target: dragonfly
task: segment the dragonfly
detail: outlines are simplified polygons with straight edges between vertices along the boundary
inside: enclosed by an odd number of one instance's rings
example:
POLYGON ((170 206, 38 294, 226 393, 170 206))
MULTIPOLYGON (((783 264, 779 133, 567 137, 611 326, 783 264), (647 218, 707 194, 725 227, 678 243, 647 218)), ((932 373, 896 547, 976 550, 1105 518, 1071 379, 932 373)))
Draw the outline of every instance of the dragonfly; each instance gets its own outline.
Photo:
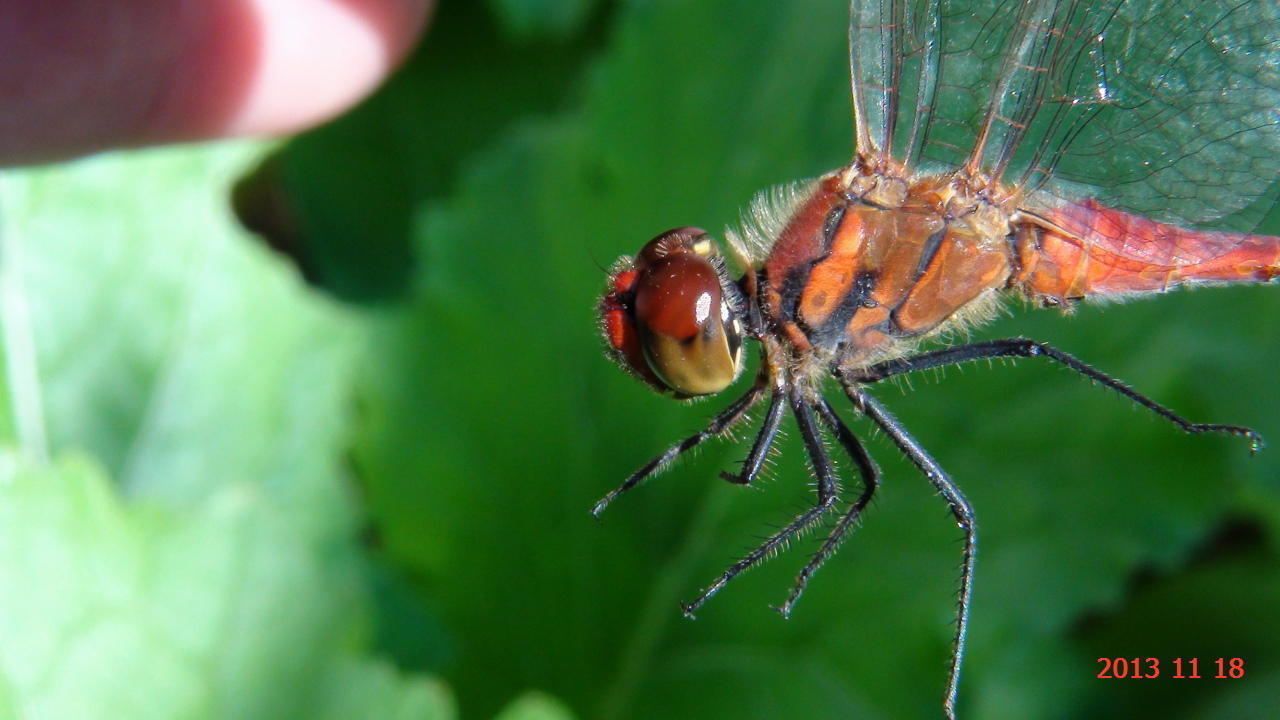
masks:
POLYGON ((607 354, 625 370, 659 393, 683 400, 721 393, 743 373, 746 341, 758 343, 759 368, 749 389, 712 418, 702 430, 669 446, 597 502, 593 515, 709 438, 727 436, 763 404, 763 418, 739 470, 721 477, 748 486, 758 477, 788 411, 798 430, 815 484, 814 502, 681 606, 690 617, 735 577, 776 554, 800 534, 834 518, 829 533, 798 575, 779 611, 789 616, 809 582, 857 524, 881 483, 877 464, 822 391, 831 383, 902 452, 938 491, 963 535, 956 621, 942 704, 945 715, 954 719, 974 588, 977 530, 974 509, 954 480, 871 391, 876 384, 904 374, 991 358, 1042 358, 1071 369, 1188 432, 1241 436, 1256 453, 1263 440, 1249 427, 1193 422, 1106 373, 1049 344, 1022 337, 920 348, 989 321, 1009 297, 1069 312, 1080 302, 1146 296, 1189 285, 1268 282, 1280 276, 1280 238, 1250 233, 1280 192, 1280 6, 1266 1, 1153 0, 852 0, 848 33, 854 148, 852 161, 816 179, 768 189, 754 198, 740 228, 725 230, 728 248, 743 272, 736 281, 711 235, 693 225, 665 231, 613 267, 597 309, 607 354), (858 494, 845 500, 827 439, 850 460, 861 481, 858 494))

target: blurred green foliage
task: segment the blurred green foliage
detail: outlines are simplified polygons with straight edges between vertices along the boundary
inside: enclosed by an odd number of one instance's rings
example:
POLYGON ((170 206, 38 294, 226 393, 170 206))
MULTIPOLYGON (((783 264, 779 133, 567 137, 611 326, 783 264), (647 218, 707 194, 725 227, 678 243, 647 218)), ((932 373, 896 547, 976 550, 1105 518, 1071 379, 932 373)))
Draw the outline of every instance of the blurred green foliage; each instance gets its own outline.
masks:
MULTIPOLYGON (((439 680, 401 670, 374 654, 373 566, 357 540, 362 514, 344 460, 351 439, 353 378, 367 330, 357 317, 306 289, 287 266, 238 230, 226 200, 232 182, 262 150, 231 146, 209 150, 174 149, 95 159, 63 167, 16 172, 3 179, 3 249, 4 431, 0 470, 0 718, 355 718, 442 719, 457 717, 453 696, 439 680)), ((533 696, 506 710, 505 719, 571 717, 561 708, 533 696)))
MULTIPOLYGON (((731 225, 754 190, 837 167, 850 153, 842 3, 637 2, 625 4, 494 1, 494 17, 450 4, 406 73, 349 118, 290 143, 274 161, 301 231, 293 254, 329 294, 379 305, 335 303, 232 225, 227 190, 258 156, 246 147, 154 151, 11 175, 2 187, 6 390, 0 475, 0 717, 152 717, 649 718, 936 718, 949 645, 959 544, 944 507, 917 473, 855 417, 885 471, 884 488, 861 528, 817 578, 790 622, 773 613, 815 537, 736 581, 688 623, 676 606, 807 501, 809 478, 793 437, 758 490, 715 480, 746 448, 719 442, 614 505, 599 524, 586 512, 593 501, 661 448, 702 423, 724 399, 681 406, 653 395, 604 360, 593 324, 603 265, 671 225, 731 225), (488 43, 454 67, 431 48, 488 43)), ((960 710, 973 718, 1263 718, 1280 703, 1280 452, 1251 456, 1236 438, 1188 437, 1061 369, 1025 361, 930 374, 877 392, 949 470, 976 506, 981 530, 976 599, 960 710), (1097 680, 1097 656, 1162 657, 1246 657, 1244 680, 1097 680)), ((1033 336, 1075 353, 1195 420, 1248 424, 1280 443, 1276 287, 1203 290, 1063 315, 1019 308, 973 337, 1033 336)))
POLYGON ((522 114, 551 111, 570 96, 583 63, 602 43, 602 23, 598 20, 574 36, 566 33, 591 17, 582 14, 592 5, 584 0, 494 0, 490 5, 508 10, 495 15, 479 2, 445 2, 438 8, 422 48, 383 90, 348 114, 291 142, 287 151, 269 160, 257 174, 276 187, 288 212, 271 223, 275 245, 291 255, 308 278, 341 298, 362 302, 387 301, 403 298, 417 271, 413 222, 418 210, 455 192, 458 173, 469 157, 496 140, 522 114))

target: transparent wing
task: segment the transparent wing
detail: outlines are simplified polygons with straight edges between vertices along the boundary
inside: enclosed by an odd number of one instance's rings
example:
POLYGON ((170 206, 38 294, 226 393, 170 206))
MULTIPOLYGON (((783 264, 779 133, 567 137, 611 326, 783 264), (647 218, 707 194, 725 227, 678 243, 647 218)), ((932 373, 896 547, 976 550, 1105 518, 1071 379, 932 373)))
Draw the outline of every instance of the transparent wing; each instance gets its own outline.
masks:
POLYGON ((1051 167, 1057 178, 1098 188, 1094 195, 1101 203, 1161 220, 1197 225, 1236 215, 1231 224, 1241 228, 1254 227, 1266 209, 1261 203, 1280 174, 1280 3, 1268 0, 1229 4, 1211 0, 1168 0, 1145 7, 1142 2, 1126 2, 1117 12, 1096 52, 1099 71, 1093 74, 1094 88, 1108 97, 1093 120, 1084 125, 1051 167))
POLYGON ((913 165, 918 156, 932 107, 938 72, 941 0, 852 0, 850 8, 849 48, 856 145, 859 156, 890 156, 913 165))
POLYGON ((1031 156, 1056 127, 1068 126, 1095 106, 1093 97, 1081 97, 1090 91, 1087 55, 1116 3, 1051 0, 975 0, 971 2, 944 2, 937 39, 939 78, 932 111, 925 127, 924 158, 949 167, 968 165, 969 169, 1001 175, 1025 170, 1040 164, 1031 156), (1067 92, 1069 85, 1083 85, 1067 92))
POLYGON ((1092 197, 1104 205, 1183 225, 1215 224, 1242 228, 1252 226, 1280 188, 1280 4, 1267 0, 1229 3, 1212 0, 949 0, 941 4, 937 33, 929 39, 938 46, 937 77, 931 111, 919 116, 924 135, 923 159, 946 167, 969 166, 1070 200, 1092 197))

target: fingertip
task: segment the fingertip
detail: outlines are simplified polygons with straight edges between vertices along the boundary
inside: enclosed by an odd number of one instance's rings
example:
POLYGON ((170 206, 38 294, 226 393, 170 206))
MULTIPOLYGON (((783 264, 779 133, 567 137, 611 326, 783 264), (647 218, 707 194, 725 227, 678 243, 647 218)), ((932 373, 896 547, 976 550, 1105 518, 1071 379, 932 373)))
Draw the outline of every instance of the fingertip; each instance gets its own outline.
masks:
POLYGON ((426 21, 434 0, 224 0, 217 2, 174 3, 170 0, 132 0, 126 3, 53 3, 24 0, 0 16, 0 47, 5 47, 5 62, 0 63, 0 164, 46 162, 114 147, 197 140, 231 135, 292 133, 334 116, 370 93, 412 48, 426 21))
POLYGON ((260 55, 252 76, 243 90, 243 102, 234 114, 229 116, 221 134, 278 134, 292 132, 323 121, 350 107, 376 88, 413 47, 425 24, 432 0, 257 0, 260 55))

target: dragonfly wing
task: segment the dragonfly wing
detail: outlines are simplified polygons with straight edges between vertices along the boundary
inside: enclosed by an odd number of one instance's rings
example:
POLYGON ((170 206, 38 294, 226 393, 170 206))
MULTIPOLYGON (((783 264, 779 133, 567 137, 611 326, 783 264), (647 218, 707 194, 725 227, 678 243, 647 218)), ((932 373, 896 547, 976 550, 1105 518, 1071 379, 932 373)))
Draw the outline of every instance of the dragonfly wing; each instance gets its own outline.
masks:
POLYGON ((922 123, 922 157, 934 172, 970 164, 989 172, 1006 147, 1017 148, 1022 138, 1011 135, 1019 116, 1036 111, 1055 98, 1044 68, 1062 66, 1050 56, 1053 48, 1066 49, 1082 47, 1091 25, 1100 25, 1101 9, 1074 16, 1067 12, 1073 8, 1089 10, 1092 5, 1052 0, 944 0, 939 9, 940 19, 930 39, 936 50, 936 80, 931 109, 922 123), (1069 38, 1064 18, 1072 20, 1074 30, 1069 38))
POLYGON ((849 57, 856 146, 859 157, 891 157, 908 164, 915 163, 935 101, 941 32, 941 0, 852 0, 850 6, 849 57))
POLYGON ((1065 77, 1067 94, 1087 113, 1057 137, 1047 138, 1036 172, 1049 181, 1045 187, 1064 197, 1093 197, 1103 205, 1190 227, 1205 224, 1244 230, 1254 228, 1280 191, 1276 178, 1280 175, 1280 5, 1270 0, 1225 3, 1196 0, 1121 3, 1073 74, 1065 77))
MULTIPOLYGON (((937 45, 937 80, 932 111, 922 115, 924 169, 936 171, 964 166, 1030 191, 1042 188, 1070 201, 1095 197, 1102 205, 1172 223, 1195 226, 1210 223, 1239 230, 1252 229, 1280 193, 1280 5, 1272 0, 1246 0, 1232 3, 1184 0, 944 0, 937 31, 926 38, 937 45)), ((914 92, 910 74, 904 74, 906 94, 914 92)))

